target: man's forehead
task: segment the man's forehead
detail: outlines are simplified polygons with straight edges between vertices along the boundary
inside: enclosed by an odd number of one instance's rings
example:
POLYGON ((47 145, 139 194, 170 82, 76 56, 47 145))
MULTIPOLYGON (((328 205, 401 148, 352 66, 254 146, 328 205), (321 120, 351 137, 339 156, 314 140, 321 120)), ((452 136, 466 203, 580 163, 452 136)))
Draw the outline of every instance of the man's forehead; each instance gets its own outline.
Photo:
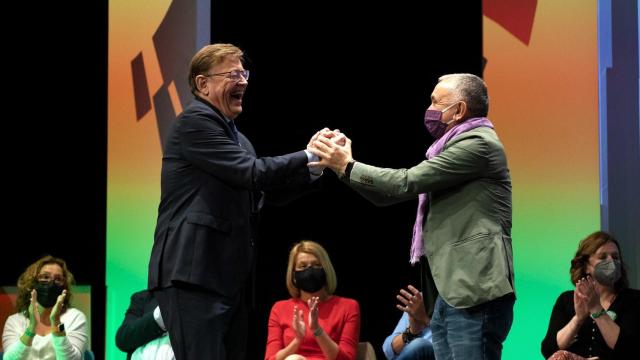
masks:
POLYGON ((453 92, 454 88, 452 83, 448 81, 445 80, 437 84, 434 89, 431 95, 431 98, 441 99, 442 98, 450 96, 453 92))
POLYGON ((239 58, 235 57, 226 57, 219 63, 211 67, 214 69, 218 69, 237 68, 241 68, 242 64, 239 58))

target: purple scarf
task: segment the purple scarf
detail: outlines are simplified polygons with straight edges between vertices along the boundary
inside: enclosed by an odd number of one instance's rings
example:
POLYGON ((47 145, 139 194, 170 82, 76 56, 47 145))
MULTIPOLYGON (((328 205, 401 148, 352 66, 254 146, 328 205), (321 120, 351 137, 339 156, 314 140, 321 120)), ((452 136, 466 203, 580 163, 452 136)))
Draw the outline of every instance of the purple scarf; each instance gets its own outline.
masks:
MULTIPOLYGON (((471 118, 461 123, 456 125, 448 131, 440 138, 433 143, 426 152, 426 157, 428 160, 438 155, 443 151, 446 144, 455 137, 460 134, 479 127, 485 127, 494 128, 490 120, 484 117, 471 118)), ((428 193, 419 194, 419 202, 413 232, 410 263, 414 264, 418 262, 420 257, 424 254, 424 246, 422 237, 424 217, 426 210, 426 206, 428 202, 428 193)))

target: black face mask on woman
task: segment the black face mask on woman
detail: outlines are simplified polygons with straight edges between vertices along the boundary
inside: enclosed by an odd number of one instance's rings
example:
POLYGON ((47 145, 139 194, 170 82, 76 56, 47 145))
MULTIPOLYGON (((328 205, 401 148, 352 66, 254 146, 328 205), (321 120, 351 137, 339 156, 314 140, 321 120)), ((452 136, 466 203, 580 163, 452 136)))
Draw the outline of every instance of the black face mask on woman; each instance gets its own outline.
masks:
POLYGON ((49 308, 54 306, 56 302, 59 295, 61 295, 64 288, 52 281, 51 282, 43 283, 39 282, 35 285, 35 289, 37 293, 37 301, 42 307, 49 308))
POLYGON ((311 293, 318 291, 326 284, 326 274, 323 268, 309 267, 305 269, 300 271, 295 271, 294 275, 295 283, 296 287, 301 290, 311 293))

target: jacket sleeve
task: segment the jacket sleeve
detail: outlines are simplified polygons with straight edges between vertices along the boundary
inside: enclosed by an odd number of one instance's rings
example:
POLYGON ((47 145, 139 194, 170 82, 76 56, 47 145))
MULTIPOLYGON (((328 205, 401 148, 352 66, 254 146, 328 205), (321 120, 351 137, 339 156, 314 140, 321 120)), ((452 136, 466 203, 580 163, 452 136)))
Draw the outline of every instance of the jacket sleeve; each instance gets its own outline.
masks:
POLYGON ((292 182, 304 181, 310 182, 309 170, 306 165, 308 161, 307 155, 303 150, 286 155, 271 157, 257 157, 232 141, 221 127, 212 120, 202 117, 193 117, 181 120, 177 130, 179 138, 181 150, 187 160, 191 162, 201 169, 231 186, 251 190, 267 190, 273 188, 277 188, 292 182))
MULTIPOLYGON (((353 189, 354 190, 367 200, 373 204, 380 207, 392 205, 397 203, 414 199, 417 199, 417 194, 408 194, 397 196, 392 196, 377 192, 374 190, 369 189, 359 186, 354 186, 353 189)), ((345 184, 350 185, 351 180, 344 176, 340 178, 345 184)), ((356 166, 359 164, 357 162, 356 166)))
POLYGON ((157 323, 152 312, 144 313, 144 307, 148 299, 144 292, 134 294, 131 298, 130 306, 127 311, 123 322, 117 331, 116 338, 116 344, 119 349, 125 352, 130 353, 134 352, 137 348, 156 338, 160 337, 164 332, 157 323))
POLYGON ((355 163, 350 176, 350 185, 357 190, 367 192, 376 192, 388 197, 400 197, 404 199, 417 196, 417 194, 440 190, 446 188, 481 177, 487 173, 489 158, 489 147, 485 140, 476 136, 464 139, 453 144, 440 154, 432 159, 424 161, 409 169, 400 169, 380 168, 360 163, 355 163))

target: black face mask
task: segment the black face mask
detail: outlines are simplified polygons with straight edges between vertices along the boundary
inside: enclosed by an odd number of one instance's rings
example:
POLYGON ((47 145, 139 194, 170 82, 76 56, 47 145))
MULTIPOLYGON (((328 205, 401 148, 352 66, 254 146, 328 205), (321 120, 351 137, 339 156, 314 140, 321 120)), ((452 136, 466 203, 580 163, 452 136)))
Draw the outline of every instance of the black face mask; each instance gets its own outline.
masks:
POLYGON ((296 287, 301 290, 311 293, 315 292, 323 288, 326 283, 326 275, 324 269, 320 268, 309 267, 305 269, 300 271, 295 271, 294 275, 295 283, 296 287))
POLYGON ((55 304, 59 295, 61 295, 64 288, 52 281, 48 283, 42 283, 38 282, 35 286, 35 290, 37 291, 37 302, 42 306, 46 308, 54 307, 55 304))

